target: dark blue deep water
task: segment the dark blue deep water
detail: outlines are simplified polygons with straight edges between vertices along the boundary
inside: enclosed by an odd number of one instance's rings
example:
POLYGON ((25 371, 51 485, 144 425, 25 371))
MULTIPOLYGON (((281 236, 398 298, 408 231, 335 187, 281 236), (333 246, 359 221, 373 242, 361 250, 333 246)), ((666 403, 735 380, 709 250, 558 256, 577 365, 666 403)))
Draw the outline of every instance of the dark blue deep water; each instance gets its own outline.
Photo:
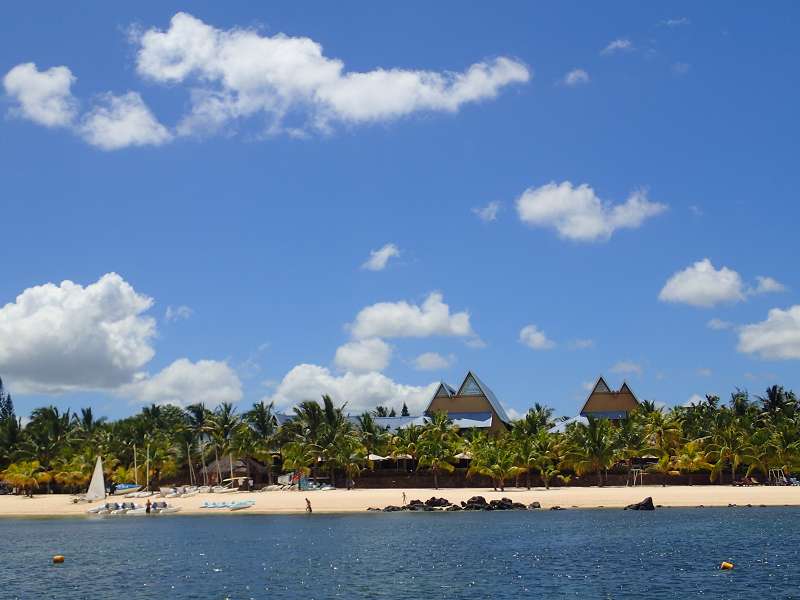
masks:
POLYGON ((800 598, 800 508, 705 509, 662 509, 651 513, 614 510, 508 513, 449 513, 280 516, 183 516, 143 518, 0 520, 0 598, 222 599, 279 598, 755 598, 800 598), (735 562, 735 570, 727 572, 717 570, 722 559, 735 562), (65 554, 64 565, 51 565, 52 554, 65 554))

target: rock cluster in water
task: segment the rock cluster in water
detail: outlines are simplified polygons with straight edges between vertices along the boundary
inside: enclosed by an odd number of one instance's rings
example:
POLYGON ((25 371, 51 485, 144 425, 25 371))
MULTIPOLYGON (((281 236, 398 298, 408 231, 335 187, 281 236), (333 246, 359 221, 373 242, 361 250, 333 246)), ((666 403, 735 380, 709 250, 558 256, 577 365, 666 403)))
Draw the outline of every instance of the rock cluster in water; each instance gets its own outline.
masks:
POLYGON ((498 500, 487 501, 483 496, 474 496, 456 505, 444 498, 432 497, 425 501, 415 499, 403 506, 389 505, 382 509, 378 508, 370 508, 366 510, 373 511, 391 512, 410 511, 414 512, 421 511, 429 512, 436 511, 492 511, 515 510, 533 510, 541 507, 540 502, 532 502, 529 506, 504 497, 498 500))
POLYGON ((652 497, 646 497, 643 501, 626 506, 624 510, 639 510, 652 511, 656 509, 653 503, 652 497))

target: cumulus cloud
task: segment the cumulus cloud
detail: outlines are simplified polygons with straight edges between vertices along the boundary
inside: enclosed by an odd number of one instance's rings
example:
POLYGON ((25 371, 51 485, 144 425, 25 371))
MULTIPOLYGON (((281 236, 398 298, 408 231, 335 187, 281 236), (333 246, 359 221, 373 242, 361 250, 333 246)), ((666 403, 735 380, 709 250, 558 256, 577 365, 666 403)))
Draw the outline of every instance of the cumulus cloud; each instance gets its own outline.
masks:
POLYGON ((795 305, 785 310, 775 308, 769 311, 766 320, 757 323, 745 325, 739 329, 738 351, 745 353, 755 354, 764 359, 800 359, 800 305, 795 305))
POLYGON ((696 372, 697 376, 707 377, 711 377, 713 373, 711 369, 707 368, 699 368, 696 372))
POLYGON ((167 308, 165 312, 165 320, 169 322, 173 321, 189 319, 193 314, 193 310, 189 306, 181 305, 174 307, 170 305, 167 308))
POLYGON ((611 372, 619 374, 632 374, 641 375, 643 371, 641 365, 632 361, 620 361, 613 365, 610 370, 611 372))
POLYGON ((691 24, 690 18, 685 17, 681 17, 679 18, 673 18, 667 19, 661 22, 661 24, 667 27, 676 27, 683 26, 691 24))
POLYGON ((16 65, 4 76, 3 83, 6 94, 16 102, 16 106, 11 110, 13 114, 48 127, 63 127, 71 125, 77 115, 77 102, 71 92, 71 85, 76 81, 70 70, 64 66, 59 66, 40 71, 34 62, 16 65))
POLYGON ((421 354, 414 359, 414 365, 415 369, 425 371, 447 369, 455 362, 455 357, 452 355, 444 356, 435 352, 428 352, 421 354))
POLYGON ((377 250, 371 250, 369 259, 361 265, 363 269, 374 271, 380 271, 386 268, 388 262, 391 258, 400 256, 400 250, 394 243, 387 243, 384 246, 377 250))
POLYGON ((357 372, 374 371, 381 371, 387 367, 391 359, 392 349, 386 342, 378 338, 368 338, 349 342, 339 347, 336 351, 334 361, 337 367, 344 370, 357 372))
POLYGON ((83 118, 79 130, 84 139, 91 144, 105 150, 115 150, 131 146, 160 145, 169 141, 172 137, 168 130, 157 121, 138 93, 129 92, 120 96, 108 94, 103 95, 100 100, 83 118))
POLYGON ((470 314, 464 311, 451 314, 449 306, 443 302, 442 293, 434 292, 427 297, 421 306, 411 304, 405 301, 393 302, 380 302, 364 308, 357 315, 351 327, 352 334, 356 339, 375 338, 428 337, 433 335, 467 337, 475 335, 470 324, 470 314))
POLYGON ((434 382, 424 386, 415 386, 400 384, 380 373, 374 372, 359 374, 348 372, 336 377, 326 368, 310 364, 302 364, 294 367, 288 372, 277 386, 273 394, 265 400, 274 401, 278 410, 288 410, 293 406, 304 400, 319 400, 323 394, 329 394, 337 404, 347 403, 346 411, 352 414, 374 409, 376 405, 392 406, 398 409, 405 402, 412 414, 421 414, 426 407, 438 384, 434 382))
POLYGON ((168 130, 157 121, 138 93, 131 92, 118 96, 108 93, 100 95, 91 108, 78 120, 78 103, 71 93, 71 86, 76 80, 69 68, 62 66, 54 67, 40 72, 34 63, 24 63, 12 68, 3 79, 5 91, 16 103, 11 112, 47 127, 67 127, 90 144, 105 150, 114 150, 130 146, 159 145, 169 141, 172 137, 168 130))
POLYGON ((590 81, 590 77, 587 71, 583 69, 577 68, 566 73, 562 80, 562 84, 572 87, 584 84, 588 84, 590 81))
POLYGON ((723 302, 737 302, 745 299, 744 287, 740 275, 735 271, 726 267, 716 269, 707 257, 682 270, 675 273, 669 278, 659 294, 659 300, 667 302, 683 303, 700 307, 710 307, 723 302))
POLYGON ((647 219, 660 214, 668 208, 663 204, 649 201, 645 191, 639 190, 632 193, 624 203, 613 205, 600 199, 589 185, 585 184, 574 186, 569 180, 559 184, 552 182, 538 188, 528 188, 516 201, 519 217, 525 223, 531 226, 547 227, 555 229, 562 238, 583 242, 607 240, 619 228, 637 228, 647 219))
MULTIPOLYGON (((678 302, 700 307, 710 307, 723 302, 739 302, 752 295, 785 291, 785 286, 771 277, 758 276, 756 287, 746 287, 739 273, 727 267, 716 269, 707 257, 674 274, 669 278, 659 294, 659 299, 666 302, 678 302)), ((713 318, 707 325, 713 329, 725 329, 724 322, 713 318)))
POLYGON ((483 222, 487 223, 492 222, 497 220, 497 216, 501 208, 501 203, 497 201, 491 201, 486 206, 472 209, 472 212, 478 216, 483 222))
POLYGON ((549 349, 555 346, 555 343, 547 337, 545 333, 539 329, 536 325, 530 324, 521 329, 519 335, 519 342, 535 350, 542 350, 549 349))
POLYGON ((755 294, 774 293, 786 291, 785 285, 771 277, 763 276, 757 276, 757 285, 751 292, 755 294))
POLYGON ((209 360, 200 360, 194 363, 184 357, 175 361, 152 377, 145 374, 138 374, 135 381, 120 388, 119 393, 141 403, 174 404, 183 406, 198 402, 214 405, 224 402, 238 402, 242 397, 241 382, 235 371, 224 362, 209 360))
POLYGON ((633 50, 633 44, 629 39, 625 38, 619 38, 610 42, 601 52, 601 54, 607 54, 605 55, 613 54, 621 52, 625 52, 633 50))
POLYGON ((217 127, 233 119, 261 115, 274 126, 297 112, 305 113, 312 126, 325 129, 331 121, 358 123, 395 119, 418 111, 456 111, 465 104, 495 97, 507 85, 527 82, 531 76, 526 64, 504 57, 474 64, 461 73, 379 68, 365 72, 347 72, 341 60, 325 56, 321 45, 312 39, 281 34, 267 36, 250 29, 218 29, 186 13, 176 13, 166 30, 151 28, 137 34, 137 72, 150 80, 171 84, 187 82, 194 87, 191 114, 178 129, 183 133, 217 127))
POLYGON ((51 393, 83 389, 109 389, 130 381, 136 372, 152 359, 154 352, 151 342, 156 333, 155 320, 143 314, 153 305, 152 299, 137 292, 115 272, 103 276, 96 282, 84 287, 71 281, 64 281, 58 285, 50 283, 25 289, 15 300, 0 309, 0 371, 15 383, 15 387, 21 391, 51 393))
POLYGON ((705 401, 705 397, 696 393, 691 395, 687 401, 682 405, 685 407, 699 406, 705 401))

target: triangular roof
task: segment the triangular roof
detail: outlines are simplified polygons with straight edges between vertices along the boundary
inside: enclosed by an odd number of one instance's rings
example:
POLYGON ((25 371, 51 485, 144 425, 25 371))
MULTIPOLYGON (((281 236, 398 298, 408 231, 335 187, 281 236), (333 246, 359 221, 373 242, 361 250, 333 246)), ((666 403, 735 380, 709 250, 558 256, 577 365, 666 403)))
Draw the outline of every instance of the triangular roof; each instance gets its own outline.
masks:
POLYGON ((451 397, 457 392, 453 388, 446 383, 442 381, 436 390, 433 397, 439 397, 445 394, 447 397, 451 397))
POLYGON ((464 380, 459 388, 458 395, 461 395, 467 382, 472 379, 482 393, 487 399, 495 412, 502 421, 509 424, 511 421, 503 407, 491 389, 479 378, 470 369, 464 379, 464 380))
POLYGON ((625 380, 619 390, 615 391, 610 388, 602 376, 600 376, 593 387, 591 391, 588 395, 579 413, 582 415, 586 412, 590 401, 595 394, 608 394, 616 396, 626 392, 630 394, 633 398, 635 403, 639 405, 639 401, 625 380))

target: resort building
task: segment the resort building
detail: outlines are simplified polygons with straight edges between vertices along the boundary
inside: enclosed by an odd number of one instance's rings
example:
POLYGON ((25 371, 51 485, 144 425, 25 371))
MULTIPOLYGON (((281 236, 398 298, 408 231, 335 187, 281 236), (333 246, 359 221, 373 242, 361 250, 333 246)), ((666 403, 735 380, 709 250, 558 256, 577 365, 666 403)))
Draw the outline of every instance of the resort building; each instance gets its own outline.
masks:
POLYGON ((626 418, 630 412, 639 406, 639 401, 628 384, 624 381, 619 390, 613 391, 608 385, 602 376, 600 376, 586 400, 580 412, 581 417, 605 418, 614 421, 626 418))
POLYGON ((375 417, 376 423, 391 430, 401 429, 410 425, 424 425, 427 418, 438 412, 444 412, 455 425, 462 429, 481 429, 493 434, 501 433, 510 427, 511 421, 503 407, 491 389, 470 370, 457 389, 443 382, 437 387, 423 415, 403 417, 375 417))

